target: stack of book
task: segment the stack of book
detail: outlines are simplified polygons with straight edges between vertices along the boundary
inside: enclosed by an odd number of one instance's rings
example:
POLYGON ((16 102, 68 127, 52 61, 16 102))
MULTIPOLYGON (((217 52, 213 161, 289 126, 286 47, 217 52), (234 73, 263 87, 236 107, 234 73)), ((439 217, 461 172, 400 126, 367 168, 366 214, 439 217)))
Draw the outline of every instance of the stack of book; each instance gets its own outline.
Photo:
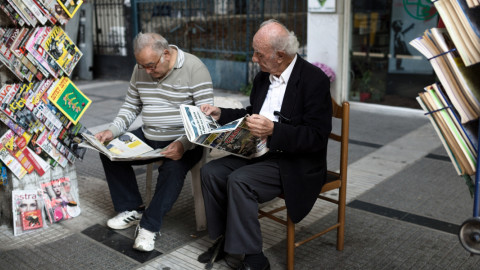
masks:
POLYGON ((478 31, 480 24, 480 7, 477 1, 455 0, 439 0, 434 2, 444 23, 447 28, 434 28, 426 30, 423 36, 417 38, 409 43, 429 60, 440 82, 425 87, 424 91, 416 99, 432 123, 448 154, 458 174, 468 178, 476 173, 478 157, 478 120, 480 116, 480 56, 480 35, 478 31))
POLYGON ((435 6, 455 44, 455 46, 466 66, 469 66, 480 62, 480 20, 478 0, 437 0, 433 1, 435 6))
POLYGON ((462 123, 466 123, 476 119, 480 116, 480 90, 478 87, 480 84, 480 65, 475 65, 468 67, 465 66, 449 34, 445 28, 433 28, 425 31, 423 36, 413 40, 409 43, 425 56, 430 62, 440 82, 444 88, 448 97, 459 113, 462 123))

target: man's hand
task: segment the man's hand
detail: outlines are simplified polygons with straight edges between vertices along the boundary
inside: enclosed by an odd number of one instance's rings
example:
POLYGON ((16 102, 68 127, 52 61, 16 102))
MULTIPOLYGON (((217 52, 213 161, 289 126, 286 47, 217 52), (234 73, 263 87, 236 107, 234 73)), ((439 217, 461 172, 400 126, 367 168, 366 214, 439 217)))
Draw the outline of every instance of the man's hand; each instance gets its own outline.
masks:
POLYGON ((184 148, 182 143, 178 141, 174 141, 166 147, 164 151, 161 153, 167 158, 169 158, 173 160, 178 160, 182 158, 184 152, 184 148))
POLYGON ((200 107, 201 111, 206 115, 209 116, 209 115, 213 117, 216 121, 217 120, 220 118, 221 113, 221 109, 215 106, 208 104, 202 104, 200 107))
POLYGON ((273 121, 272 121, 264 116, 256 114, 254 114, 248 117, 247 116, 246 122, 249 129, 252 134, 253 135, 262 139, 263 139, 273 134, 274 125, 273 121))
POLYGON ((95 133, 95 138, 99 140, 102 143, 106 142, 104 141, 109 141, 113 140, 113 133, 109 130, 105 130, 100 132, 99 131, 96 135, 95 133))

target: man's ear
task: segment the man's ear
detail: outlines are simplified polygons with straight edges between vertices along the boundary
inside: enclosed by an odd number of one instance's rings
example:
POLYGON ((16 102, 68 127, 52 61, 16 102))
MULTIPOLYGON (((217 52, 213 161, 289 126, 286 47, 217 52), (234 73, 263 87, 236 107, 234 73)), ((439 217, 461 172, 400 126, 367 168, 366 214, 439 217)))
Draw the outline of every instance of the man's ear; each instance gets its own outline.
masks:
POLYGON ((161 57, 161 61, 162 63, 166 60, 170 61, 171 55, 170 51, 167 49, 166 49, 163 51, 163 55, 161 57))
POLYGON ((276 54, 277 58, 277 62, 280 63, 284 61, 285 59, 286 53, 283 51, 277 51, 276 54))

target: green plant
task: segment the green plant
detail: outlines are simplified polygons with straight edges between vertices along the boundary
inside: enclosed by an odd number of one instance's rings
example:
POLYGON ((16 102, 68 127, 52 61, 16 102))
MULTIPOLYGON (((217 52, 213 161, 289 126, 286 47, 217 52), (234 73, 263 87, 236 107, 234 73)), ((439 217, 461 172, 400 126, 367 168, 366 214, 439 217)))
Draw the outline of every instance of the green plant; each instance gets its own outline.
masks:
POLYGON ((247 96, 250 96, 253 85, 254 84, 250 83, 246 85, 245 85, 240 88, 240 92, 247 96))

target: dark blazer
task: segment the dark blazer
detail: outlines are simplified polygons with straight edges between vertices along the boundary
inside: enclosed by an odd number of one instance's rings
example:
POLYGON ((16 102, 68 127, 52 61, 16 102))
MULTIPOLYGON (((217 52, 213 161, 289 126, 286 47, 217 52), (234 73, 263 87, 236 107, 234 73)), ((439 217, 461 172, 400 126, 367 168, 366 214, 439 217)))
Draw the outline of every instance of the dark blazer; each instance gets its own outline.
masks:
MULTIPOLYGON (((281 109, 282 115, 289 119, 288 123, 282 123, 274 122, 274 132, 268 139, 267 145, 272 153, 279 157, 280 174, 287 208, 292 221, 296 223, 302 220, 311 210, 326 179, 326 158, 328 137, 331 131, 332 105, 329 79, 321 69, 309 63, 297 55, 297 59, 288 82, 281 109)), ((250 98, 250 105, 245 109, 230 109, 222 108, 219 123, 224 124, 249 114, 259 114, 267 94, 270 83, 268 73, 260 72, 255 77, 250 98)))

